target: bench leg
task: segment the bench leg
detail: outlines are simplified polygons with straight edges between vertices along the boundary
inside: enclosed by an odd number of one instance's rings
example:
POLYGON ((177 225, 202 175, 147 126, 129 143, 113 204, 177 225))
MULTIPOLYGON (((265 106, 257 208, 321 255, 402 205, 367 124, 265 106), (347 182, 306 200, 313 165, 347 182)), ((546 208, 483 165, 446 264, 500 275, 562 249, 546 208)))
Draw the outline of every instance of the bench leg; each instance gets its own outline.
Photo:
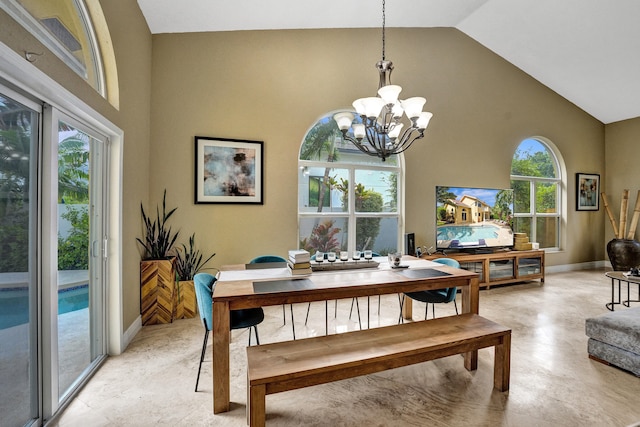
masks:
POLYGON ((465 353, 464 354, 464 365, 467 370, 470 371, 476 370, 478 365, 478 350, 472 350, 472 351, 465 353))
POLYGON ((502 344, 495 346, 494 369, 494 388, 502 392, 509 390, 510 378, 510 354, 511 334, 503 335, 502 344))
POLYGON ((264 427, 266 420, 266 405, 265 401, 266 397, 266 386, 264 385, 248 386, 248 397, 247 406, 248 424, 252 427, 264 427))

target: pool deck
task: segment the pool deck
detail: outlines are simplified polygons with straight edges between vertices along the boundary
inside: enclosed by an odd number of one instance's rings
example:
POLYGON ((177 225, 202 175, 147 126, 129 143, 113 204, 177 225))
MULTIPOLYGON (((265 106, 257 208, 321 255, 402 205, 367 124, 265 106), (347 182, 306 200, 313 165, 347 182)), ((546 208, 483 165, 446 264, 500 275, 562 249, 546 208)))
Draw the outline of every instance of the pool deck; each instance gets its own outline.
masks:
MULTIPOLYGON (((498 221, 491 220, 489 221, 485 221, 474 223, 456 224, 454 223, 445 225, 450 226, 456 226, 479 227, 489 225, 497 228, 498 238, 485 238, 488 247, 498 245, 506 239, 512 239, 512 229, 508 226, 503 224, 498 221)), ((449 247, 452 241, 448 240, 443 240, 438 242, 438 247, 449 247)), ((471 243, 461 243, 456 247, 459 248, 466 246, 477 245, 477 243, 473 242, 471 243)))
MULTIPOLYGON (((64 289, 89 283, 89 277, 88 270, 68 270, 66 271, 58 271, 58 289, 64 289)), ((27 288, 29 283, 29 273, 25 272, 13 272, 11 273, 0 273, 0 290, 27 288)))

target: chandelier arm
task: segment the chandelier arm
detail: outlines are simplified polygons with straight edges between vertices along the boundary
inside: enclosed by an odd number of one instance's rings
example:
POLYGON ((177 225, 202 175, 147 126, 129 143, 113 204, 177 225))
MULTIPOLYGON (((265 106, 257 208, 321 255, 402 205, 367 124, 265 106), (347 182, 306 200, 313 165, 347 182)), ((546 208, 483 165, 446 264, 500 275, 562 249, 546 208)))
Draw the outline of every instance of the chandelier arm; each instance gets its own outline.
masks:
POLYGON ((412 138, 411 138, 410 134, 406 139, 407 140, 403 140, 401 144, 398 145, 399 150, 395 152, 397 154, 401 153, 407 150, 415 141, 423 138, 425 133, 417 131, 420 132, 412 138))
POLYGON ((377 153, 370 151, 367 147, 362 145, 357 139, 352 137, 345 131, 343 131, 343 138, 350 142, 354 145, 361 151, 366 154, 373 156, 377 156, 377 153))

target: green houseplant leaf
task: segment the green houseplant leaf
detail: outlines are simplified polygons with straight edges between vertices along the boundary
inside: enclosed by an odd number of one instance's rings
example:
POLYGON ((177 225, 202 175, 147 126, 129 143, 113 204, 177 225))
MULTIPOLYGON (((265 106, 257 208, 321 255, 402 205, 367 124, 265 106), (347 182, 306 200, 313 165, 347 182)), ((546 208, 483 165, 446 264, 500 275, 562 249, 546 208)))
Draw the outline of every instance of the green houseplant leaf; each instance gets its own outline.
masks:
POLYGON ((179 281, 186 281, 193 280, 194 275, 201 271, 204 267, 216 254, 214 253, 205 259, 204 256, 200 250, 195 247, 195 233, 189 237, 189 247, 182 243, 182 249, 178 248, 176 260, 176 273, 179 281))
POLYGON ((170 218, 178 208, 173 208, 167 212, 166 207, 166 190, 165 188, 162 203, 162 213, 158 206, 156 209, 156 218, 153 219, 145 213, 144 207, 141 202, 141 212, 144 228, 144 234, 143 239, 137 237, 136 239, 144 249, 143 260, 166 259, 172 255, 171 253, 180 231, 173 232, 172 228, 167 223, 170 218))

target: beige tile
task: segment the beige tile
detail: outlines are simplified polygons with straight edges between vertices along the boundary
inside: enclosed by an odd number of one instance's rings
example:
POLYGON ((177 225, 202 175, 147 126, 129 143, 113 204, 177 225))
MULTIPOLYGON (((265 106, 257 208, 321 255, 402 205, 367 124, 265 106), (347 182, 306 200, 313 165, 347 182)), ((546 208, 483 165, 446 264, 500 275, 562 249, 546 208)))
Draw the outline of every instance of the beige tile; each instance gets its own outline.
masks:
MULTIPOLYGON (((480 350, 478 371, 465 371, 460 355, 376 374, 274 395, 267 396, 267 424, 275 426, 352 426, 356 425, 379 426, 399 425, 414 426, 625 426, 640 420, 640 379, 626 372, 589 360, 586 353, 585 318, 605 312, 604 304, 610 299, 610 286, 603 270, 548 274, 544 286, 536 282, 481 290, 479 314, 513 328, 511 390, 505 394, 492 389, 493 350, 480 350)), ((247 331, 233 331, 231 351, 231 412, 213 416, 212 409, 211 349, 209 344, 198 393, 193 392, 203 331, 198 319, 178 321, 171 325, 144 327, 124 354, 109 359, 59 419, 59 426, 245 426, 245 349, 248 339, 247 331)), ((291 339, 290 313, 287 306, 287 324, 283 325, 282 306, 265 308, 266 319, 259 327, 261 343, 291 339)), ((325 303, 312 303, 308 326, 304 326, 307 304, 294 305, 297 337, 324 334, 325 303)), ((371 298, 370 319, 372 326, 397 323, 399 309, 397 295, 382 297, 381 317, 377 313, 377 298, 371 298)), ((357 315, 348 320, 351 300, 340 300, 337 318, 333 318, 334 302, 329 303, 329 332, 358 329, 357 315)), ((436 306, 436 316, 455 314, 453 305, 436 306)), ((359 299, 363 326, 367 320, 367 299, 359 299)), ((423 304, 414 310, 416 320, 424 315, 423 304)))

